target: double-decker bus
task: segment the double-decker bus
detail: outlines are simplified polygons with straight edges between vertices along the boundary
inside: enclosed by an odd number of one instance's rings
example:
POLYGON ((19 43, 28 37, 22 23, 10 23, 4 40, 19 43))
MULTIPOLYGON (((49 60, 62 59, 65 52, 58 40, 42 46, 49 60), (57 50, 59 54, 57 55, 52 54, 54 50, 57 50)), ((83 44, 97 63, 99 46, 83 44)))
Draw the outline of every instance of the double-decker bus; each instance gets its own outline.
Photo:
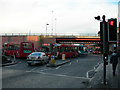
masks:
POLYGON ((14 56, 15 54, 15 57, 27 57, 28 55, 34 51, 34 44, 31 42, 21 42, 19 43, 4 43, 4 49, 3 47, 4 51, 4 54, 10 56, 14 56))
POLYGON ((56 44, 45 44, 47 43, 43 44, 42 45, 41 51, 45 52, 47 56, 48 55, 50 59, 51 55, 53 55, 57 58, 61 58, 64 53, 66 58, 70 57, 74 57, 78 56, 78 46, 72 45, 56 44))
POLYGON ((78 45, 79 50, 78 53, 79 57, 81 55, 87 55, 88 53, 85 49, 84 45, 78 45))

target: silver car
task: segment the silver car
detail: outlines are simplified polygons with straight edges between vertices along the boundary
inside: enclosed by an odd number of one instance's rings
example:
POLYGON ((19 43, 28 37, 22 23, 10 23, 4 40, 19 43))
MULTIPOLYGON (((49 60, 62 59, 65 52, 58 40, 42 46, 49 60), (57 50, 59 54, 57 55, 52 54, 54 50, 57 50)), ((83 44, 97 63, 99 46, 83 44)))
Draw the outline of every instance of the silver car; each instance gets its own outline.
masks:
POLYGON ((28 65, 37 64, 44 64, 49 62, 48 57, 49 56, 45 56, 47 55, 43 52, 35 52, 31 53, 29 56, 28 54, 27 61, 28 65))

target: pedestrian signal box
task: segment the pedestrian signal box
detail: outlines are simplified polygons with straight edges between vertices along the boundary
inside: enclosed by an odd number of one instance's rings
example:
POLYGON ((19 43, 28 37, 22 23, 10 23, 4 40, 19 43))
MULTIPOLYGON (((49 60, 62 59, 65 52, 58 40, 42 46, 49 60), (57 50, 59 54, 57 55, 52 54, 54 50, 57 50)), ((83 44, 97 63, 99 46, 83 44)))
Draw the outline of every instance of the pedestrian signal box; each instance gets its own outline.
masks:
POLYGON ((108 54, 106 52, 104 55, 103 53, 105 65, 108 65, 108 54))

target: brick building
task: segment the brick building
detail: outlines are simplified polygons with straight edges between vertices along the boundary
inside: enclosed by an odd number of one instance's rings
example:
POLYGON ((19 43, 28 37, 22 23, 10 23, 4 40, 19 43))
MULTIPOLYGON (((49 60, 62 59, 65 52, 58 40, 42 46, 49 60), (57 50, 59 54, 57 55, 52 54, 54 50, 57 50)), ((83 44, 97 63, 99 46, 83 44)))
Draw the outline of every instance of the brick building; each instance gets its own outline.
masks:
POLYGON ((28 35, 24 36, 20 36, 16 35, 17 36, 12 35, 10 36, 0 36, 1 39, 2 37, 2 45, 1 46, 5 43, 11 42, 12 43, 26 42, 33 42, 34 43, 34 47, 38 49, 40 49, 42 43, 56 43, 56 39, 54 38, 46 37, 41 35, 39 36, 36 35, 32 36, 26 36, 28 35))

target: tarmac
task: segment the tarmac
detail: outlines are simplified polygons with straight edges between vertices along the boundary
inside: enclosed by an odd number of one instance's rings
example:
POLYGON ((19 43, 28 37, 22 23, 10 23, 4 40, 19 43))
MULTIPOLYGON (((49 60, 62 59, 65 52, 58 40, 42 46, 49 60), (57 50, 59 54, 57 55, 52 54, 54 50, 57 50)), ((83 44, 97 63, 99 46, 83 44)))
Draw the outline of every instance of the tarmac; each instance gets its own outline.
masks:
MULTIPOLYGON (((104 81, 103 65, 103 63, 101 63, 98 65, 97 66, 94 70, 88 73, 88 74, 92 73, 94 75, 91 77, 87 77, 91 79, 90 80, 87 88, 95 88, 100 89, 98 88, 105 89, 103 88, 111 89, 109 88, 119 89, 120 87, 120 76, 119 78, 120 74, 120 58, 119 56, 118 63, 116 70, 116 74, 114 77, 112 74, 112 66, 109 62, 108 65, 106 67, 106 84, 103 83, 104 81)), ((55 64, 52 64, 49 62, 50 63, 45 66, 49 67, 55 67, 63 65, 72 61, 68 59, 64 60, 58 59, 59 60, 55 60, 55 64)), ((17 61, 13 60, 12 61, 11 63, 2 64, 1 66, 5 66, 17 64, 17 61)))

